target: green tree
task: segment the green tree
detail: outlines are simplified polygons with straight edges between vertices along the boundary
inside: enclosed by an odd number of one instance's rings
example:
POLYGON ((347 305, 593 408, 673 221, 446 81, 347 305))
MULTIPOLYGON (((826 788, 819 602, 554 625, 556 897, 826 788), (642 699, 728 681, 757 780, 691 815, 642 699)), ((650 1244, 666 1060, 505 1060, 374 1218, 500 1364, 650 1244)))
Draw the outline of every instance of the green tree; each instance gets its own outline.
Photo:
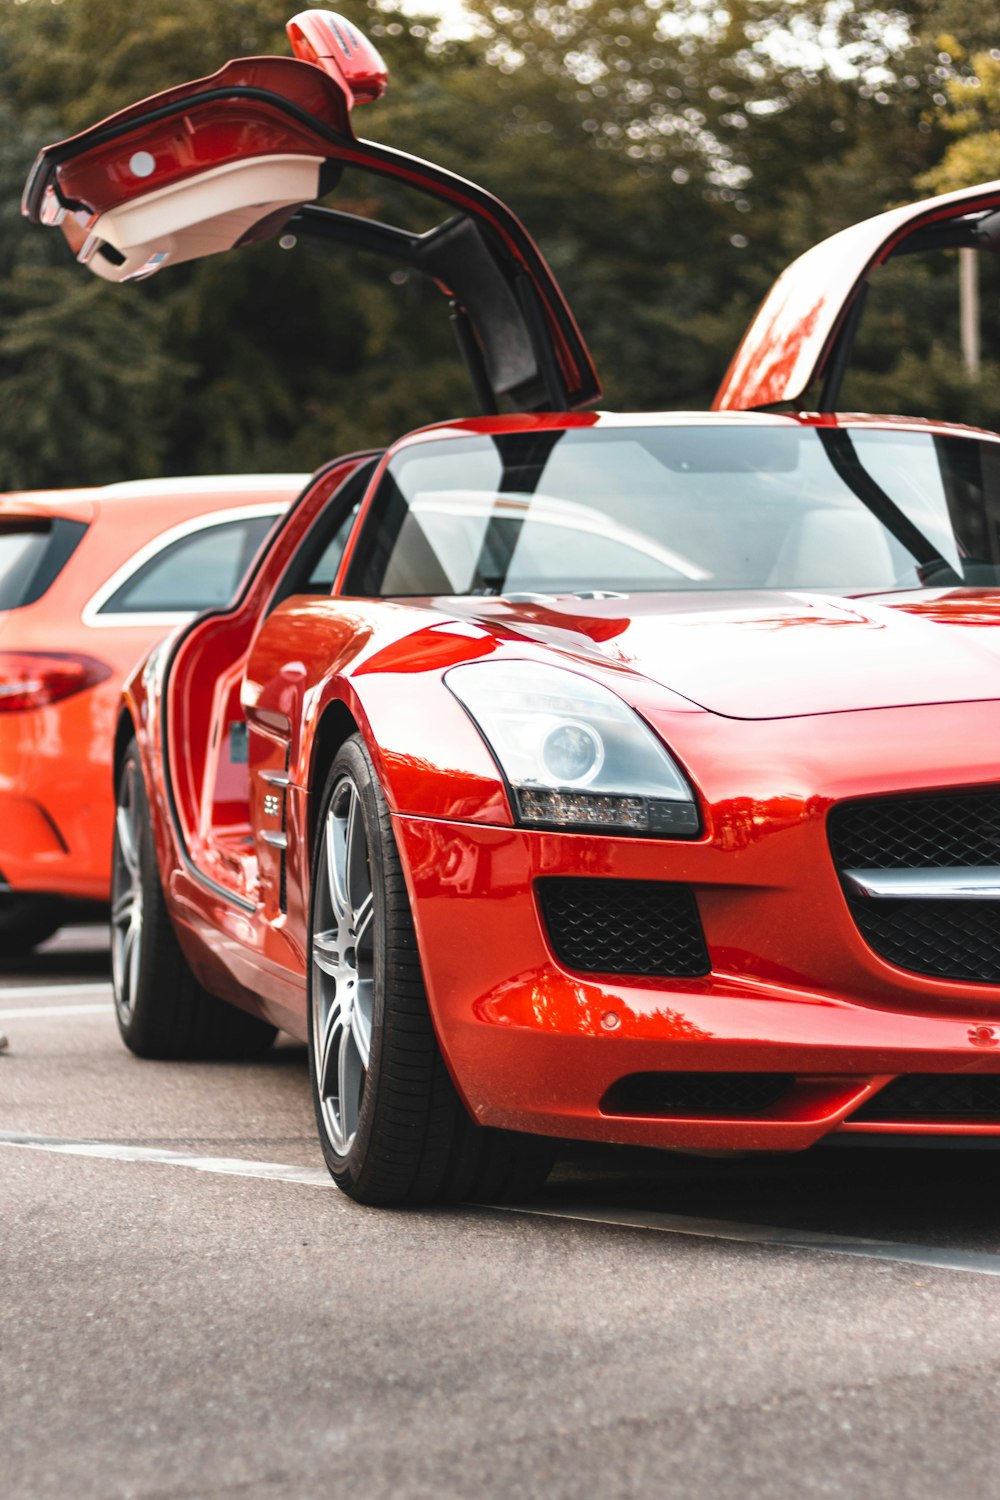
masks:
MULTIPOLYGON (((692 407, 706 405, 755 306, 783 265, 819 237, 914 194, 913 182, 937 165, 953 140, 939 99, 972 69, 966 53, 988 21, 969 0, 906 0, 879 6, 835 0, 676 0, 562 0, 533 6, 472 0, 477 34, 463 42, 440 42, 430 24, 373 2, 352 11, 386 53, 392 79, 387 99, 357 115, 359 129, 474 177, 501 195, 524 219, 561 281, 602 371, 609 406, 692 407), (940 40, 948 29, 962 40, 950 52, 940 40)), ((473 407, 437 291, 377 260, 301 243, 289 253, 272 244, 170 271, 137 288, 107 287, 75 267, 59 236, 24 225, 16 213, 21 184, 37 149, 150 92, 213 71, 231 56, 285 49, 285 3, 240 0, 209 8, 190 0, 0 0, 0 273, 0 484, 72 483, 144 473, 316 465, 340 450, 383 442, 412 426, 473 407)), ((965 398, 908 314, 905 298, 928 294, 936 315, 955 301, 948 272, 914 282, 867 333, 865 401, 899 404, 924 365, 949 404, 965 398)), ((426 205, 346 175, 337 197, 343 207, 363 197, 385 217, 426 226, 426 205)))

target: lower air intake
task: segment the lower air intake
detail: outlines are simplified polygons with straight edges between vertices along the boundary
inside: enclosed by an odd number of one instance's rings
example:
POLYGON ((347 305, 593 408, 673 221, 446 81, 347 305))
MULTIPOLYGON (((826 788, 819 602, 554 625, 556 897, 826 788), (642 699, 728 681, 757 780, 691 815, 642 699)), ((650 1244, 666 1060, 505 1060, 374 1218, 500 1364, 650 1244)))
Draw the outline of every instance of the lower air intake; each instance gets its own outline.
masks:
POLYGON ((850 1122, 897 1122, 951 1120, 1000 1123, 1000 1075, 909 1075, 894 1079, 851 1116, 850 1122))
POLYGON ((619 1080, 607 1093, 601 1103, 602 1113, 623 1116, 683 1117, 700 1116, 727 1119, 754 1118, 770 1110, 788 1091, 794 1082, 792 1075, 724 1073, 637 1073, 619 1080))
POLYGON ((688 885, 668 882, 546 876, 536 881, 536 890, 553 952, 563 965, 579 972, 669 978, 702 976, 710 971, 710 963, 694 894, 688 885))

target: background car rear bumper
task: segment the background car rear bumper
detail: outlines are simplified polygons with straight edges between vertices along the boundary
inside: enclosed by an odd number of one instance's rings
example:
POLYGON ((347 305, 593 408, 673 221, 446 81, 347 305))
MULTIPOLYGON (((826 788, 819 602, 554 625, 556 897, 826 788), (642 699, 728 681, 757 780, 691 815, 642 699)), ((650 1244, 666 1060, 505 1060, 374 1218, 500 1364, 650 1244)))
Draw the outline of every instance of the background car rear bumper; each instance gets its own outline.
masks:
POLYGON ((112 722, 118 688, 104 684, 65 702, 6 716, 0 747, 0 869, 14 891, 53 893, 72 898, 107 901, 110 893, 110 858, 114 809, 110 737, 105 726, 112 722))

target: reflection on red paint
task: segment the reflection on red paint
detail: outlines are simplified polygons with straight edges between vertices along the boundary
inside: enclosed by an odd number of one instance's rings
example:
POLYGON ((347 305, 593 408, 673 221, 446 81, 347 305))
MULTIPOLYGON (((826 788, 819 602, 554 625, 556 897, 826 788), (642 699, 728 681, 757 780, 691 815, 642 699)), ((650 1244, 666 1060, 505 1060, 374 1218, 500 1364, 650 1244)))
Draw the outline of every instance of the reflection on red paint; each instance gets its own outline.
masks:
POLYGON ((457 636, 446 633, 436 626, 431 626, 394 641, 376 652, 359 664, 355 676, 388 672, 413 673, 426 673, 443 670, 450 666, 489 656, 497 649, 495 640, 484 633, 474 637, 468 634, 457 636))
POLYGON ((914 598, 893 605, 902 612, 938 624, 981 627, 994 627, 1000 625, 1000 596, 995 589, 978 591, 965 590, 960 593, 939 595, 928 599, 914 598))

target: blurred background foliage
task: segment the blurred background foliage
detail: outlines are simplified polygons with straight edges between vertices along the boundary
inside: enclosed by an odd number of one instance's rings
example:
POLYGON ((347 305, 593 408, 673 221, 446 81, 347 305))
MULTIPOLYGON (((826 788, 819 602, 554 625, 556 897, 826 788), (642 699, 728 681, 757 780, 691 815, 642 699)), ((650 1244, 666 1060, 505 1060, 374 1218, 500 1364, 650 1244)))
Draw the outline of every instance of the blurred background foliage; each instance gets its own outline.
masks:
MULTIPOLYGON (((531 6, 468 0, 473 35, 447 41, 433 19, 401 14, 378 0, 341 0, 342 8, 376 40, 391 68, 388 98, 356 116, 357 129, 473 177, 503 197, 524 219, 556 271, 599 365, 608 407, 693 408, 707 404, 756 305, 781 267, 820 237, 897 202, 1000 175, 1000 62, 991 7, 978 0, 675 0, 560 0, 531 6)), ((288 0, 0 0, 0 488, 89 483, 141 475, 313 467, 339 452, 384 441, 424 421, 474 410, 439 294, 379 261, 302 244, 287 252, 272 244, 182 268, 135 287, 107 287, 74 265, 60 235, 27 226, 17 212, 22 184, 38 149, 159 88, 212 72, 231 56, 286 50, 288 0)), ((955 258, 895 262, 871 299, 860 343, 862 362, 844 396, 860 409, 916 412, 995 426, 1000 395, 1000 328, 994 329, 1000 284, 991 263, 983 274, 983 367, 972 380, 959 355, 955 258)), ((349 183, 336 196, 345 208, 359 189, 349 183)), ((413 214, 396 196, 386 215, 413 214)))

